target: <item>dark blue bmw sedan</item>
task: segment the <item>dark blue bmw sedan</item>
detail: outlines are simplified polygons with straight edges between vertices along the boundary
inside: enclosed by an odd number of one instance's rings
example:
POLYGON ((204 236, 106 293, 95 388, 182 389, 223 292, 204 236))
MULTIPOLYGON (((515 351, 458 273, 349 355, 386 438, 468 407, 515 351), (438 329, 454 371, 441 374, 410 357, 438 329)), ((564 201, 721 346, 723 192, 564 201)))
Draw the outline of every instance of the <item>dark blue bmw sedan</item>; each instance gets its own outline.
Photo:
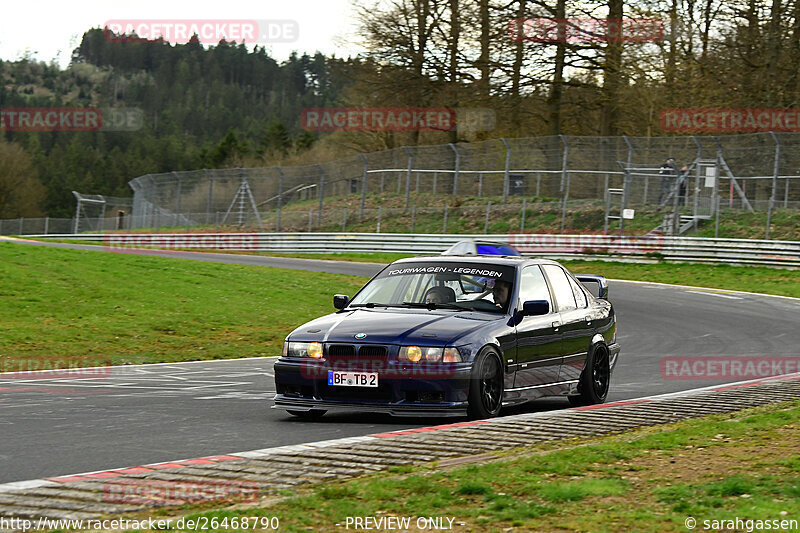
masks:
POLYGON ((616 341, 616 321, 603 276, 574 276, 555 261, 519 257, 439 256, 398 260, 385 268, 351 298, 343 295, 334 295, 335 312, 300 326, 287 336, 282 356, 275 364, 276 395, 273 406, 300 417, 316 417, 338 409, 387 412, 396 415, 451 415, 484 418, 496 416, 504 406, 516 405, 543 396, 566 396, 573 405, 604 403, 620 349, 616 341), (597 283, 597 297, 581 283, 597 283))

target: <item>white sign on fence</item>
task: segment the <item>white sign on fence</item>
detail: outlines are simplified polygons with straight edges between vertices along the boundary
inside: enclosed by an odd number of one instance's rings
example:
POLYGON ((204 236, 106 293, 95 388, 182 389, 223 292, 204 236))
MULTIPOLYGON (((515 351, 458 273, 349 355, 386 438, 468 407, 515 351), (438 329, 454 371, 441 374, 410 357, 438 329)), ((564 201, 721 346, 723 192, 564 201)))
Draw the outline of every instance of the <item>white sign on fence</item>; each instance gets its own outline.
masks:
POLYGON ((706 188, 713 188, 715 184, 716 168, 712 166, 706 166, 705 169, 705 182, 704 184, 706 188))

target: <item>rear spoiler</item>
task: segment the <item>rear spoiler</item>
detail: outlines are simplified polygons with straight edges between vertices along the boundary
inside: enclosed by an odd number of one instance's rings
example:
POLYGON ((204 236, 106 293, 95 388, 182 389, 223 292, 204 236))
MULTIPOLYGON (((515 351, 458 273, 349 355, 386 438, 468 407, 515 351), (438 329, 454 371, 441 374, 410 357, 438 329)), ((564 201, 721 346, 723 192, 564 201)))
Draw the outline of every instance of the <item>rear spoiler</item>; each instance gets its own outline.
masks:
POLYGON ((588 283, 597 283, 599 287, 599 293, 598 297, 602 299, 608 299, 608 283, 607 279, 603 276, 599 275, 581 274, 575 274, 576 279, 585 284, 588 283))

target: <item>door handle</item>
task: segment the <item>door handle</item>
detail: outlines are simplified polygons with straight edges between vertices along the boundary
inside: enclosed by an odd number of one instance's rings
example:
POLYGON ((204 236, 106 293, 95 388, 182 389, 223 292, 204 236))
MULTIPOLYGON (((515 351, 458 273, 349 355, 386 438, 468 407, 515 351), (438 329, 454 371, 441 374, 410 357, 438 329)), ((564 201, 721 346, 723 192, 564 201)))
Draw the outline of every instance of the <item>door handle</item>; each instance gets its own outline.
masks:
POLYGON ((561 326, 561 323, 559 321, 556 321, 552 322, 552 327, 557 329, 557 328, 561 326))
POLYGON ((591 324, 592 320, 592 317, 590 316, 586 316, 585 318, 587 325, 591 324))

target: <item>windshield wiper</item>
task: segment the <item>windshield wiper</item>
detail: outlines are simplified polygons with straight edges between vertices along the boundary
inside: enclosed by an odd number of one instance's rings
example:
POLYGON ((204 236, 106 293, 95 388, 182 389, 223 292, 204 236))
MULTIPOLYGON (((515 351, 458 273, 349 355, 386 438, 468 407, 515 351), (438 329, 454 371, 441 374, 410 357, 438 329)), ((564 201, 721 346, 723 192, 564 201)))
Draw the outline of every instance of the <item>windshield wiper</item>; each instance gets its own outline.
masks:
POLYGON ((460 305, 452 303, 435 303, 413 302, 403 302, 404 306, 415 308, 424 308, 432 310, 437 309, 443 309, 466 310, 466 308, 460 305))
POLYGON ((347 307, 352 308, 362 308, 360 307, 368 308, 372 308, 381 307, 385 308, 392 307, 407 307, 403 304, 388 304, 369 302, 370 303, 356 304, 351 304, 347 307))

